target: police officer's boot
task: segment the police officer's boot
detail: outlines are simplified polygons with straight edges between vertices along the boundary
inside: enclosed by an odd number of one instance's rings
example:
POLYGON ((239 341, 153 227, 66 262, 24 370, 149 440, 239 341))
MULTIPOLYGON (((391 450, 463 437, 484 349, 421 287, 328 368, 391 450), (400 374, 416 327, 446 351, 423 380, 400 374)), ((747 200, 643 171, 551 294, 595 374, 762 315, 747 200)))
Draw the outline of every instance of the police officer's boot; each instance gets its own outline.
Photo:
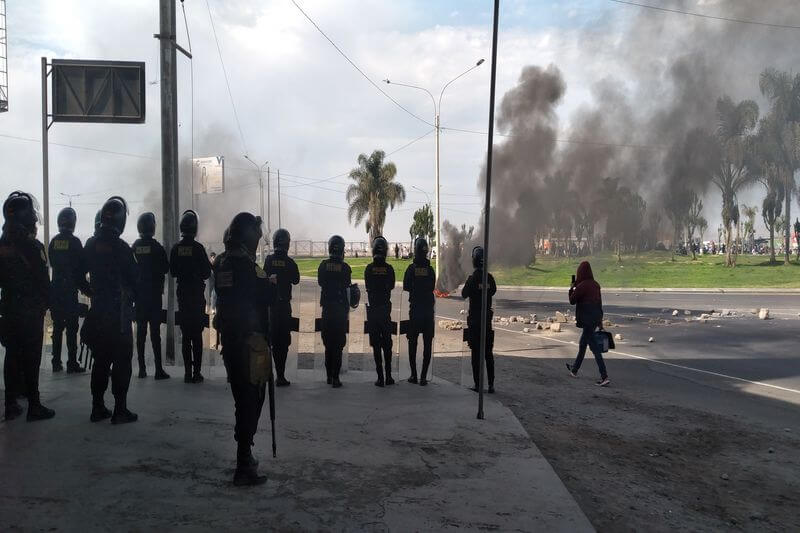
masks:
POLYGON ((4 416, 6 421, 12 420, 18 417, 23 413, 23 409, 18 403, 13 395, 7 395, 5 399, 5 412, 4 416))
POLYGON ((128 410, 126 404, 126 396, 115 397, 115 405, 113 413, 111 417, 111 423, 115 425, 136 422, 138 419, 138 415, 128 410))
POLYGON ((62 363, 60 359, 55 361, 55 358, 52 362, 52 371, 55 372, 60 372, 64 370, 63 364, 62 363))
POLYGON ((92 410, 90 417, 90 422, 96 422, 104 420, 109 418, 112 416, 112 412, 105 406, 103 398, 101 397, 93 399, 92 410))
POLYGON ((234 485, 239 486, 250 486, 264 484, 267 480, 267 476, 259 475, 257 469, 258 463, 252 455, 249 443, 238 445, 237 452, 237 464, 233 481, 234 485))
POLYGON ((395 380, 392 377, 392 371, 391 350, 384 350, 384 360, 385 372, 386 378, 385 383, 387 386, 395 384, 395 380))
POLYGON ((430 360, 429 359, 427 360, 423 360, 421 375, 419 383, 422 387, 428 384, 427 376, 430 364, 430 360))
POLYGON ((34 421, 50 419, 55 416, 55 411, 44 406, 39 400, 38 393, 32 393, 28 399, 29 404, 26 419, 28 421, 34 421))
POLYGON ((379 350, 374 350, 374 359, 376 368, 377 376, 377 381, 375 382, 375 386, 384 387, 385 383, 384 375, 382 367, 382 362, 380 352, 379 350))
POLYGON ((67 363, 67 370, 66 370, 68 374, 77 373, 82 373, 86 371, 85 367, 80 366, 77 360, 69 360, 67 363))
POLYGON ((285 387, 291 384, 285 377, 285 369, 288 353, 282 352, 276 358, 276 371, 277 375, 276 384, 277 387, 285 387))

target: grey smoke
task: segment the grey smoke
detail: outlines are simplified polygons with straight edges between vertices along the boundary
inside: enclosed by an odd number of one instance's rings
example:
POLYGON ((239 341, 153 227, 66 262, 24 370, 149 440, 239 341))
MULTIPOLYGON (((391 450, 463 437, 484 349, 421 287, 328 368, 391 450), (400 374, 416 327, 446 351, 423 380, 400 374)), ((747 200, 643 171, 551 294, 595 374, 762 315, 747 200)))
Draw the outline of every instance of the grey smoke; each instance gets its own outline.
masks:
MULTIPOLYGON (((671 224, 664 214, 672 202, 682 202, 688 190, 702 197, 708 190, 708 177, 714 156, 705 140, 716 127, 715 101, 726 94, 736 101, 749 97, 762 103, 758 87, 758 75, 768 66, 791 71, 800 59, 800 52, 795 45, 796 32, 754 25, 737 24, 627 7, 612 22, 601 19, 585 28, 579 42, 587 61, 601 61, 603 54, 624 57, 624 72, 613 77, 609 74, 593 83, 590 101, 577 110, 565 124, 560 124, 556 111, 569 87, 557 65, 523 67, 517 84, 503 96, 497 109, 497 131, 508 135, 495 144, 492 187, 491 259, 495 264, 524 265, 533 260, 533 242, 549 233, 553 215, 553 179, 561 181, 560 191, 570 205, 595 211, 604 177, 611 177, 647 203, 642 242, 671 237, 671 224), (585 144, 556 142, 560 137, 589 142, 585 144)), ((717 3, 690 0, 667 2, 665 6, 742 19, 800 23, 796 0, 774 0, 767 5, 759 0, 717 3)), ((705 214, 711 224, 719 215, 719 201, 705 201, 705 214)), ((604 234, 602 214, 594 212, 596 235, 604 234)), ((484 189, 485 169, 481 171, 478 189, 484 189)), ((482 228, 480 223, 474 238, 482 241, 482 228)), ((750 193, 761 197, 761 189, 750 193)))

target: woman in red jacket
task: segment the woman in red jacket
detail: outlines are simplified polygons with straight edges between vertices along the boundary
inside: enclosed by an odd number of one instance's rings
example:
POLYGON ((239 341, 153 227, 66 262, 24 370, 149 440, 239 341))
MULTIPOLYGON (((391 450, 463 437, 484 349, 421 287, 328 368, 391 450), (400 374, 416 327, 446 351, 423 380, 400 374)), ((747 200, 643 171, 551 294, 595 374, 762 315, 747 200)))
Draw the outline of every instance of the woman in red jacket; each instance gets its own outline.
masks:
POLYGON ((591 349, 597 363, 601 379, 595 383, 599 386, 606 386, 610 383, 600 347, 594 337, 594 332, 602 326, 603 314, 601 291, 600 285, 594 279, 589 261, 582 261, 577 270, 577 276, 573 281, 569 291, 569 300, 571 304, 576 306, 576 326, 583 329, 579 343, 579 350, 574 364, 566 364, 571 376, 575 378, 584 358, 587 346, 591 349))

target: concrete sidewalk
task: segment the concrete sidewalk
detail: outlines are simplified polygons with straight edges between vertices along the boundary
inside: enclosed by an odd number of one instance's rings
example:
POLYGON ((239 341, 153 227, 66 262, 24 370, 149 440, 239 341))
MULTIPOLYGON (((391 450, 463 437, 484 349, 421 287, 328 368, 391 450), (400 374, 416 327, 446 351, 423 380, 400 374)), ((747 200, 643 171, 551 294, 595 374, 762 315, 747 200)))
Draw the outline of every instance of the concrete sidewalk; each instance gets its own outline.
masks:
POLYGON ((22 418, 0 426, 0 530, 118 531, 139 530, 313 530, 406 531, 463 529, 488 529, 530 531, 590 531, 593 527, 511 412, 489 397, 484 421, 475 420, 477 397, 472 392, 439 379, 425 388, 404 383, 384 389, 376 388, 359 373, 350 372, 344 388, 335 391, 322 383, 298 383, 278 391, 278 459, 271 459, 268 412, 266 406, 254 451, 270 481, 259 488, 235 488, 231 482, 235 444, 232 437, 233 402, 225 380, 220 374, 200 385, 185 385, 172 367, 173 380, 163 382, 133 379, 128 405, 141 416, 138 423, 120 426, 89 423, 89 377, 42 374, 43 399, 58 412, 52 421, 28 423, 22 418))

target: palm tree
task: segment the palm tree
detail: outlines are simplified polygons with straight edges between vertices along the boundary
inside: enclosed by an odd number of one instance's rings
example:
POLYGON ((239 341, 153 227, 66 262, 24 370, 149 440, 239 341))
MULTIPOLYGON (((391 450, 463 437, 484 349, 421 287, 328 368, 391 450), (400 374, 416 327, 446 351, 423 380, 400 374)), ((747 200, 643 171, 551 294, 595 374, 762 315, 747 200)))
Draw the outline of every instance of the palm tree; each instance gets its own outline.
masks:
POLYGON ((728 95, 717 100, 718 125, 716 135, 719 153, 718 163, 711 180, 720 190, 722 197, 722 220, 725 230, 726 252, 726 266, 736 266, 736 254, 732 246, 732 224, 738 225, 738 208, 736 204, 737 194, 753 183, 754 175, 748 172, 748 156, 752 142, 749 133, 755 126, 759 113, 757 104, 751 100, 743 100, 736 105, 728 95))
MULTIPOLYGON (((794 173, 800 166, 800 74, 793 76, 787 72, 783 72, 773 68, 767 68, 762 72, 759 82, 761 93, 771 101, 771 113, 775 119, 769 124, 773 127, 779 156, 778 169, 783 178, 784 194, 784 217, 790 221, 791 196, 795 189, 794 173)), ((784 224, 784 264, 788 265, 790 261, 790 224, 784 224)))
POLYGON ((703 202, 692 190, 690 193, 689 207, 686 219, 687 238, 692 254, 692 259, 696 260, 695 248, 693 242, 694 232, 699 224, 703 207, 703 202))
POLYGON ((346 193, 346 198, 349 205, 348 214, 349 221, 357 225, 366 219, 366 230, 370 237, 370 241, 381 235, 385 221, 387 208, 393 209, 405 201, 406 193, 402 185, 394 181, 397 171, 395 164, 391 162, 384 163, 385 152, 381 150, 375 150, 368 158, 364 153, 358 156, 358 167, 351 170, 349 177, 356 182, 348 186, 346 193))
POLYGON ((766 190, 766 194, 762 202, 762 218, 769 233, 770 263, 776 262, 774 241, 776 228, 776 221, 781 215, 785 196, 784 192, 785 184, 779 169, 780 151, 777 144, 776 131, 773 123, 775 115, 771 112, 759 121, 759 127, 754 146, 750 156, 749 168, 766 190))

